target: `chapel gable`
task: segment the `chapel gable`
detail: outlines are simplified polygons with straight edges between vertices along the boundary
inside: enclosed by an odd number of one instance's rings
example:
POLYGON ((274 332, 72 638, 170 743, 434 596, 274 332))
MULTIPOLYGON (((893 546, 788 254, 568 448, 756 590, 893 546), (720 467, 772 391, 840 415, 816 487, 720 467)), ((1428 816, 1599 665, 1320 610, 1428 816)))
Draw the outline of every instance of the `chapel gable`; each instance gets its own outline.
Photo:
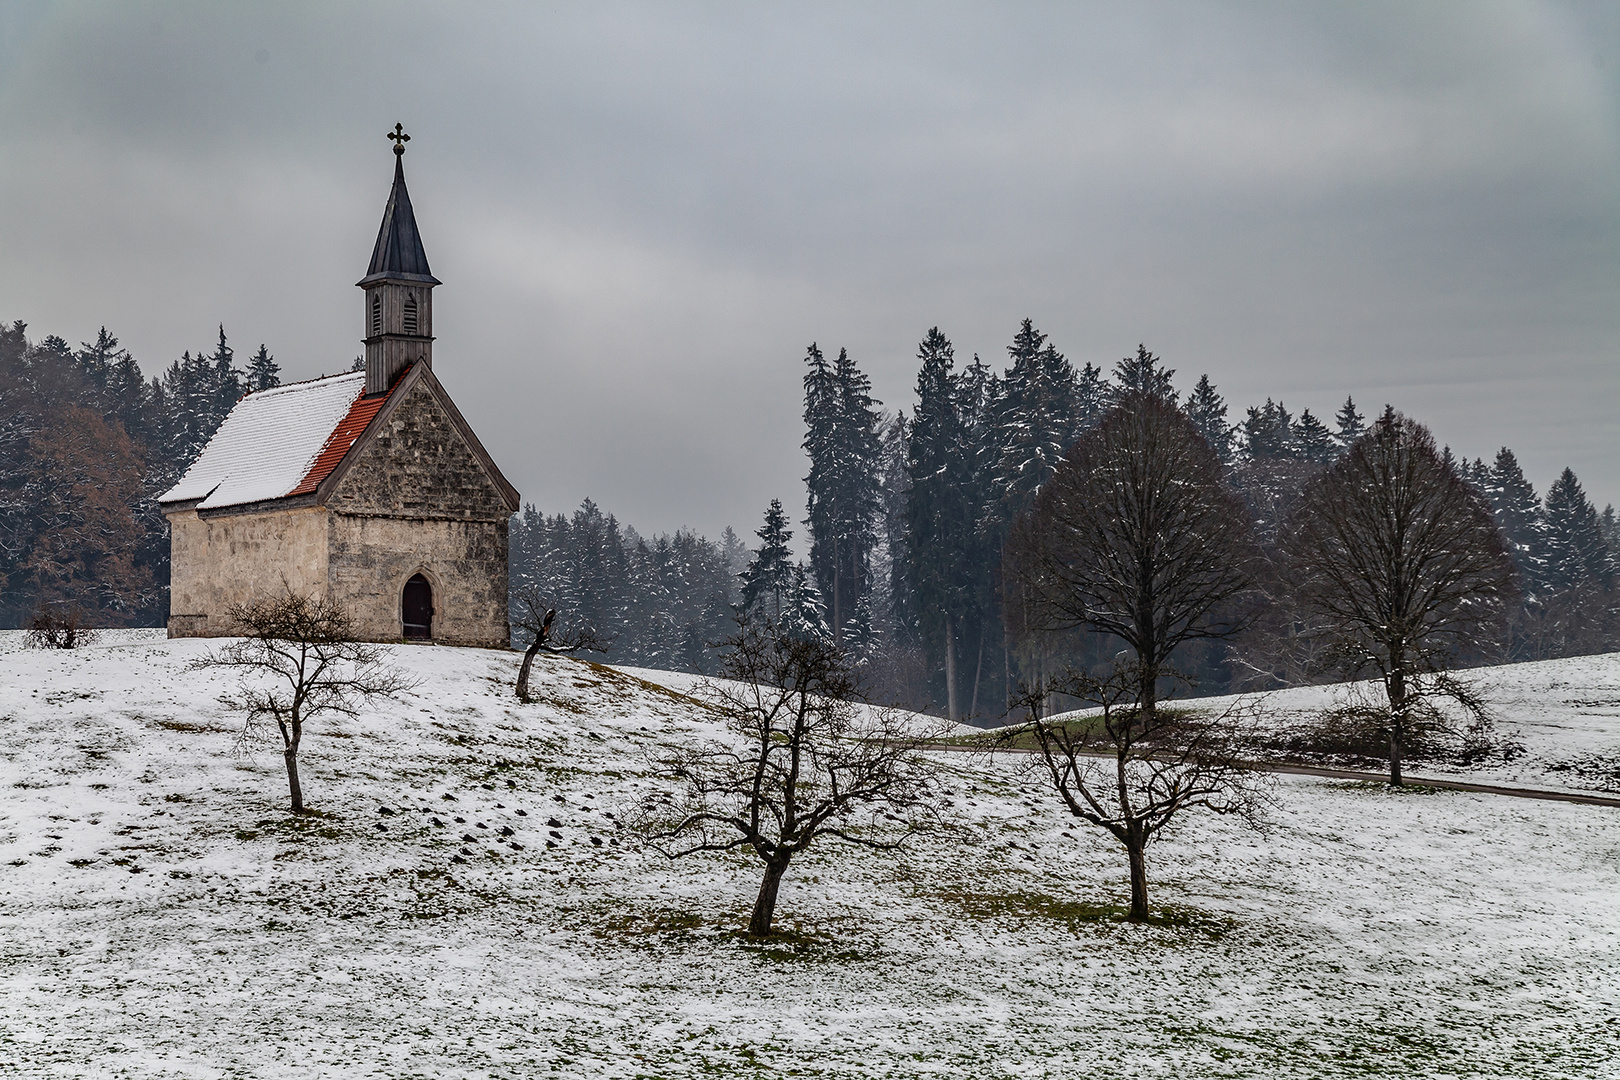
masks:
POLYGON ((375 420, 365 439, 352 452, 353 460, 335 482, 325 505, 341 513, 369 516, 504 521, 513 510, 515 492, 511 492, 455 408, 438 390, 430 373, 419 369, 402 378, 403 385, 394 390, 400 399, 375 420))

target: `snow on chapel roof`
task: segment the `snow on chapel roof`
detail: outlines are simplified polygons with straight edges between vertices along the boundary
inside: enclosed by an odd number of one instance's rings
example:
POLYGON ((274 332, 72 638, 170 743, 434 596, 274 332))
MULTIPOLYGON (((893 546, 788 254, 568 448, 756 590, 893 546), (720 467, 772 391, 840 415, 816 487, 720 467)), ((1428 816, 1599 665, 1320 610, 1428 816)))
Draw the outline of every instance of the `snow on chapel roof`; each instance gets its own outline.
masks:
POLYGON ((366 377, 359 372, 286 385, 249 394, 239 401, 181 480, 158 500, 162 504, 200 499, 198 510, 231 506, 282 498, 302 488, 324 450, 333 449, 339 460, 366 424, 344 423, 359 406, 372 405, 364 419, 367 423, 386 398, 381 395, 361 402, 366 377), (330 444, 343 440, 341 449, 330 444))

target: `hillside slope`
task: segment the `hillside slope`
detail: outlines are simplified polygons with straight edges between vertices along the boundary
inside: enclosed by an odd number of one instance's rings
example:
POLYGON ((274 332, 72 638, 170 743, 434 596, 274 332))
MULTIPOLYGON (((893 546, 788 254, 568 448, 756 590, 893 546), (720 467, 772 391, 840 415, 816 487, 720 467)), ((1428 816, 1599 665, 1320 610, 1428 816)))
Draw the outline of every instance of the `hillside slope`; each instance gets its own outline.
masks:
POLYGON ((229 677, 187 669, 209 642, 111 639, 71 654, 0 649, 0 1073, 28 1076, 887 1076, 1064 1077, 1099 1068, 1130 1076, 1613 1075, 1620 1025, 1620 815, 1611 810, 1460 793, 1390 793, 1379 786, 1280 778, 1270 832, 1260 836, 1220 819, 1198 819, 1149 850, 1155 906, 1170 912, 1166 925, 1122 926, 1110 918, 1124 894, 1124 860, 1110 842, 1070 822, 1017 760, 945 755, 956 823, 897 856, 832 850, 794 867, 782 888, 781 922, 798 937, 763 945, 737 937, 759 879, 747 859, 715 857, 672 863, 638 848, 615 822, 643 790, 659 750, 715 734, 714 719, 685 697, 622 673, 566 659, 537 660, 537 705, 512 699, 515 654, 421 647, 390 651, 423 682, 403 701, 350 721, 317 724, 305 743, 304 788, 317 816, 289 821, 279 755, 235 753, 235 723, 217 701, 229 677))

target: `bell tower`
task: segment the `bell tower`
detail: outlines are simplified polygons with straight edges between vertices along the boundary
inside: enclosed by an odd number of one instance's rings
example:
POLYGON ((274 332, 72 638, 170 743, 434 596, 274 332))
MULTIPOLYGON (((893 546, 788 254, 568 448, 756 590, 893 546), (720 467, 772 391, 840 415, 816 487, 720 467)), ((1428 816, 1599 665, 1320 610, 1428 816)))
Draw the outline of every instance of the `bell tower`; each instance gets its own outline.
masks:
POLYGON ((387 137, 395 142, 396 163, 393 184, 367 274, 356 284, 364 290, 366 395, 385 393, 404 368, 419 362, 432 368, 432 289, 440 283, 430 271, 417 228, 403 173, 403 154, 409 137, 398 123, 387 137))

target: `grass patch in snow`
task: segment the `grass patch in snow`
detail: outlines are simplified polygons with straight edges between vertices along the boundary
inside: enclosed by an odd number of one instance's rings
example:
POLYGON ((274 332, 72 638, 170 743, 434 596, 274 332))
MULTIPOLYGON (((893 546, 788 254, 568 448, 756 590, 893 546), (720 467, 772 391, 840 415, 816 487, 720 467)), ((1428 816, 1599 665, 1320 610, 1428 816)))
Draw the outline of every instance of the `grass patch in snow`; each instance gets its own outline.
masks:
MULTIPOLYGON (((989 893, 965 891, 948 891, 934 894, 974 918, 984 920, 1008 920, 1025 925, 1044 922, 1064 925, 1077 934, 1083 929, 1115 926, 1127 923, 1128 906, 1104 901, 1053 897, 1042 893, 1019 891, 1004 893, 989 893)), ((1151 910, 1146 925, 1181 930, 1194 930, 1213 938, 1220 938, 1236 927, 1235 920, 1185 905, 1161 905, 1151 910)))

